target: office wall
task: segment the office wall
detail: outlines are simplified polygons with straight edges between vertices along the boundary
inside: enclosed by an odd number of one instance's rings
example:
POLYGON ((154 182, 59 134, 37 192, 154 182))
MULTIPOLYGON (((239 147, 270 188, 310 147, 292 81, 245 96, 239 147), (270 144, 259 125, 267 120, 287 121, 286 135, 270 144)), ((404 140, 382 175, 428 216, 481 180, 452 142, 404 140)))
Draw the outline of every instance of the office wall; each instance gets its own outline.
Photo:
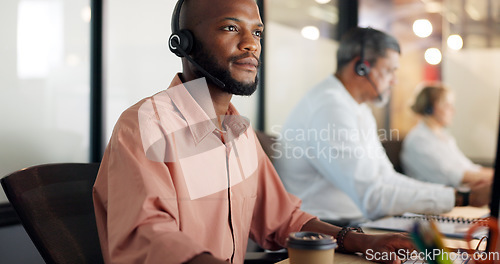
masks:
POLYGON ((483 160, 487 163, 493 163, 496 154, 497 138, 499 125, 500 107, 500 83, 497 81, 500 76, 500 67, 496 64, 500 59, 500 48, 493 49, 466 49, 455 52, 449 51, 444 54, 443 69, 443 80, 456 93, 456 113, 453 124, 450 128, 451 133, 456 137, 457 143, 466 155, 474 159, 483 160))
POLYGON ((105 105, 106 137, 104 141, 108 141, 115 123, 119 116, 124 110, 143 98, 154 94, 168 87, 173 74, 182 70, 180 60, 168 50, 167 42, 170 32, 171 11, 177 1, 173 0, 162 1, 158 0, 139 1, 129 0, 111 0, 105 1, 104 12, 104 73, 105 105))
POLYGON ((315 40, 304 39, 301 34, 300 30, 282 25, 271 21, 266 21, 266 90, 266 132, 270 133, 274 133, 282 126, 292 109, 306 92, 329 75, 334 73, 336 66, 336 52, 338 43, 330 39, 322 38, 315 40))
MULTIPOLYGON (((45 163, 68 162, 87 162, 89 145, 89 31, 88 12, 89 0, 1 0, 0 5, 0 37, 0 177, 22 168, 45 163)), ((19 224, 0 227, 0 263, 5 264, 30 263, 35 264, 44 262, 22 226, 19 224)), ((6 203, 7 199, 0 189, 0 203, 6 203)))
MULTIPOLYGON (((2 0, 0 4, 0 16, 3 20, 0 24, 0 34, 2 38, 0 44, 0 176, 28 166, 57 162, 84 162, 88 161, 89 130, 89 24, 85 14, 90 0, 2 0)), ((8 200, 0 190, 0 204, 8 200)))

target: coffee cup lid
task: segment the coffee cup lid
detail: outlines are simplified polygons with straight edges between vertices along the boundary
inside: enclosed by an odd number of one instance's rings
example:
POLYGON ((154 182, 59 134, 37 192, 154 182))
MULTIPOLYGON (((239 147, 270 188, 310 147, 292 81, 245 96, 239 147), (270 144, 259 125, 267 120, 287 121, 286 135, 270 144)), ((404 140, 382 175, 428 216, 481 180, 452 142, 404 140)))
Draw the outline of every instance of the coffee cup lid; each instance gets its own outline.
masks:
POLYGON ((336 240, 332 236, 320 233, 312 232, 295 232, 290 234, 287 240, 287 248, 299 249, 320 250, 327 250, 336 248, 337 246, 336 240))

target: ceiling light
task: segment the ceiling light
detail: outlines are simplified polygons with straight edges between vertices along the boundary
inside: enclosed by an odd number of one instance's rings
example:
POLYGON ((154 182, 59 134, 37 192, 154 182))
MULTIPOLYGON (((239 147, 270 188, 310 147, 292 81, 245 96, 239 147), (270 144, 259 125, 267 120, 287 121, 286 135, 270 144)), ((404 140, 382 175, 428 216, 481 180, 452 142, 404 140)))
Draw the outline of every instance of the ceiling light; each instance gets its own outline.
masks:
POLYGON ((86 23, 90 22, 91 18, 91 10, 90 6, 88 6, 84 7, 81 11, 81 16, 83 20, 83 21, 88 22, 86 23))
POLYGON ((463 46, 463 40, 460 35, 450 35, 447 40, 447 44, 450 49, 456 50, 460 50, 463 46))
POLYGON ((322 4, 326 4, 332 1, 330 0, 316 0, 317 3, 322 4))
POLYGON ((429 20, 425 19, 417 19, 413 24, 413 30, 416 35, 422 38, 424 38, 430 36, 433 30, 432 24, 431 24, 429 20))
POLYGON ((425 58, 426 62, 432 65, 436 65, 440 63, 442 59, 442 55, 439 49, 435 48, 430 48, 426 50, 425 54, 425 58))
POLYGON ((320 33, 319 29, 317 27, 313 26, 307 26, 302 29, 301 33, 304 38, 312 40, 316 40, 319 39, 320 33))

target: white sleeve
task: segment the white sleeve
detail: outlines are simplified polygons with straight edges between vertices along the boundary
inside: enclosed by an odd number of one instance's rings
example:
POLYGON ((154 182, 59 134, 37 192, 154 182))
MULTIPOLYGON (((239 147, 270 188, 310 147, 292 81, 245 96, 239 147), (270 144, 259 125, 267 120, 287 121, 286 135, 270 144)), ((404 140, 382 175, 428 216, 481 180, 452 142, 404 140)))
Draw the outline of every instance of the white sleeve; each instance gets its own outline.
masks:
POLYGON ((481 166, 473 163, 470 159, 466 157, 464 153, 459 149, 455 139, 454 137, 451 137, 451 141, 452 149, 454 149, 456 152, 458 157, 459 157, 461 164, 463 164, 464 168, 464 172, 467 171, 473 171, 478 172, 481 168, 481 166))
POLYGON ((358 206, 367 217, 372 219, 386 215, 399 214, 406 212, 439 214, 451 210, 454 205, 454 192, 452 188, 439 185, 419 182, 397 173, 392 169, 387 168, 387 158, 384 151, 379 150, 374 152, 375 144, 370 144, 363 136, 362 131, 358 131, 358 121, 356 115, 341 107, 320 107, 310 119, 310 127, 320 130, 333 130, 332 134, 328 140, 319 140, 308 142, 308 148, 318 148, 316 153, 324 152, 328 155, 320 155, 316 158, 310 160, 314 167, 329 181, 345 192, 358 206), (359 132, 361 136, 354 136, 359 132))

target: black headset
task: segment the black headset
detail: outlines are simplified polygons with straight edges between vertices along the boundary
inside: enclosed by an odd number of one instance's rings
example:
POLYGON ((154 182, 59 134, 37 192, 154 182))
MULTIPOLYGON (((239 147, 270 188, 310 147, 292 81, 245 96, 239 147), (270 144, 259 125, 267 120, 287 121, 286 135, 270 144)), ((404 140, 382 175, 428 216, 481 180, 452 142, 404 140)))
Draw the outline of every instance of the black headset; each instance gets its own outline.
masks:
POLYGON ((431 90, 429 89, 425 92, 427 92, 426 97, 427 95, 427 102, 423 110, 424 115, 433 115, 434 111, 434 102, 431 102, 430 97, 431 99, 431 90))
POLYGON ((170 51, 180 57, 184 57, 192 51, 194 40, 193 34, 190 31, 185 29, 181 30, 179 25, 180 15, 181 8, 184 0, 179 0, 176 5, 172 17, 171 25, 172 33, 169 39, 169 45, 170 51))
POLYGON ((375 91, 377 95, 377 98, 380 102, 383 99, 381 95, 378 91, 377 85, 376 85, 370 77, 369 74, 371 70, 371 67, 369 63, 365 58, 365 46, 367 30, 369 29, 364 29, 361 36, 360 45, 360 58, 355 64, 354 70, 357 75, 361 76, 366 78, 375 91))
POLYGON ((424 109, 424 114, 427 115, 432 115, 434 111, 433 107, 434 108, 432 105, 428 104, 424 109))
POLYGON ((370 72, 371 68, 369 64, 365 59, 365 32, 363 32, 360 42, 360 60, 357 61, 355 65, 355 71, 357 75, 362 76, 367 76, 370 72))
POLYGON ((170 37, 168 42, 170 51, 177 55, 179 57, 184 57, 187 59, 199 70, 207 77, 213 81, 216 85, 223 88, 225 84, 217 78, 208 72, 191 58, 189 55, 193 48, 194 42, 194 36, 190 30, 184 29, 181 30, 179 25, 181 8, 184 0, 179 0, 176 5, 173 12, 171 24, 172 33, 170 37))

